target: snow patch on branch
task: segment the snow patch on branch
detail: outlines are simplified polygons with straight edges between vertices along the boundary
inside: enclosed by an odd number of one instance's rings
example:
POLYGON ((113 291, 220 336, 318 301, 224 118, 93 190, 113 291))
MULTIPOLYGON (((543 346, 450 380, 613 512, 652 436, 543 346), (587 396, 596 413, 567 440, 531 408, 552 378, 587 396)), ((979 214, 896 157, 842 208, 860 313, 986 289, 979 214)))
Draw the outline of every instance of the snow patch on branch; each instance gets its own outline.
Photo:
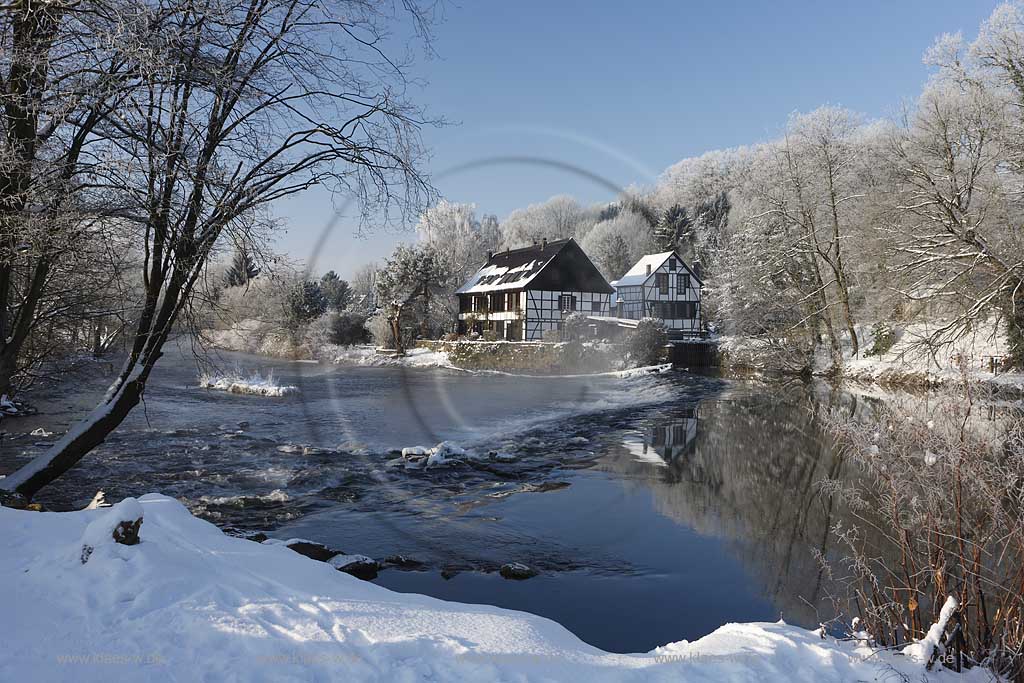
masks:
POLYGON ((904 655, 922 664, 927 664, 931 657, 933 652, 942 647, 942 638, 950 619, 960 605, 954 596, 949 596, 941 610, 938 620, 931 625, 925 637, 905 647, 902 651, 904 655))

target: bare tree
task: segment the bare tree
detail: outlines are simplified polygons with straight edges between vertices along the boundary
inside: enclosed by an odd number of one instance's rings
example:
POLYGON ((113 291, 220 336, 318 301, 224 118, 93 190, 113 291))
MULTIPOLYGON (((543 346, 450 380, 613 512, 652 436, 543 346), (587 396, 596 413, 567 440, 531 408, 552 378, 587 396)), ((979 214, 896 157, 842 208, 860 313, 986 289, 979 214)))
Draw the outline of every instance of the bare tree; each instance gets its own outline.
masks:
POLYGON ((42 303, 66 286, 58 267, 61 261, 81 250, 83 243, 95 234, 95 218, 105 213, 110 204, 96 199, 94 170, 103 162, 96 150, 103 140, 97 129, 137 83, 138 66, 125 47, 146 44, 164 17, 158 12, 143 12, 129 3, 107 3, 102 0, 66 1, 40 3, 19 1, 5 7, 0 16, 0 86, 3 135, 0 145, 0 393, 10 392, 16 375, 34 360, 24 358, 25 347, 39 324, 53 319, 55 311, 42 303))
MULTIPOLYGON (((120 195, 136 241, 142 252, 143 298, 126 363, 101 403, 48 451, 2 481, 0 487, 29 497, 75 464, 117 427, 142 398, 149 375, 178 319, 187 308, 219 237, 248 224, 244 217, 274 201, 319 184, 357 196, 365 215, 404 216, 409 207, 416 211, 432 190, 419 172, 421 111, 404 100, 405 64, 387 57, 382 48, 393 14, 387 2, 292 0, 167 0, 152 11, 168 15, 158 40, 142 49, 146 78, 122 107, 108 116, 108 152, 116 161, 107 165, 111 185, 124 188, 120 195)), ((428 26, 430 9, 404 2, 404 11, 421 31, 428 26)))
POLYGON ((1004 108, 980 82, 948 70, 929 86, 892 141, 892 157, 900 183, 892 230, 904 295, 913 300, 940 301, 944 318, 927 340, 933 345, 954 341, 969 331, 978 320, 1000 310, 1013 320, 1016 302, 1024 288, 1024 234, 1020 226, 1020 214, 1012 204, 1020 182, 1004 167, 1005 151, 999 141, 1006 118, 1004 108))

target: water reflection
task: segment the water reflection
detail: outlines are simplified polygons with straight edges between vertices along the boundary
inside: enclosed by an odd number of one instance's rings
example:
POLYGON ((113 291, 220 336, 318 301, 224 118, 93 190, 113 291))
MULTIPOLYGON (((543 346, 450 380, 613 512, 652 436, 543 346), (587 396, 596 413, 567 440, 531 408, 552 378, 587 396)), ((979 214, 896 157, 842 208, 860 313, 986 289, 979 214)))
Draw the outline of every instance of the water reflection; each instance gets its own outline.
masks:
POLYGON ((841 557, 829 529, 846 514, 819 488, 826 479, 853 484, 859 475, 825 433, 821 420, 827 411, 838 410, 851 414, 872 409, 873 402, 820 386, 777 385, 771 391, 744 389, 727 396, 714 397, 689 405, 678 406, 646 420, 635 432, 620 435, 618 442, 611 444, 601 467, 620 476, 631 488, 639 482, 652 494, 654 509, 661 515, 704 536, 720 539, 757 585, 759 593, 772 601, 786 620, 810 626, 835 615, 827 595, 840 589, 828 582, 817 555, 836 560, 841 557))

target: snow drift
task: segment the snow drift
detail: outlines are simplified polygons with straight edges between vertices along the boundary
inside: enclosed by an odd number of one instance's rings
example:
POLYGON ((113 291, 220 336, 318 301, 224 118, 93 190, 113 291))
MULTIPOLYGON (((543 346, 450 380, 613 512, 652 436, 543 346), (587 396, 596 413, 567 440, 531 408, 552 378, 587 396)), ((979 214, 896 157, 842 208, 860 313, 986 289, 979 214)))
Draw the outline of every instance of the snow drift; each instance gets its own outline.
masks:
MULTIPOLYGON (((677 642, 644 654, 610 654, 585 644, 558 624, 537 616, 487 606, 450 603, 423 596, 392 592, 300 555, 279 544, 266 545, 227 536, 211 524, 195 518, 176 500, 152 493, 138 500, 144 515, 139 545, 101 544, 85 565, 78 559, 83 538, 104 537, 112 518, 112 508, 66 513, 41 513, 0 508, 0 584, 3 588, 4 617, 0 622, 0 680, 50 681, 279 680, 414 681, 418 680, 761 681, 887 680, 898 670, 913 679, 962 680, 950 672, 928 672, 914 659, 873 652, 864 647, 820 638, 817 634, 782 624, 730 624, 693 643, 677 642)), ((987 680, 977 669, 964 678, 987 680)))

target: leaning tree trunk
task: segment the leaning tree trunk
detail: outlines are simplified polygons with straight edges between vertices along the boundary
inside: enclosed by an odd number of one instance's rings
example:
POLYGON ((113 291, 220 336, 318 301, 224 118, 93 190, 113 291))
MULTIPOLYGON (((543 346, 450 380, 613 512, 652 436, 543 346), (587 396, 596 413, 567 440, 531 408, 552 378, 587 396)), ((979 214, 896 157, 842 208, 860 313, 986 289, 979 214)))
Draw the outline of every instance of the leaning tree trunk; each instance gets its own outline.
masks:
POLYGON ((0 489, 18 493, 30 499, 42 488, 78 463, 85 455, 104 441, 128 415, 141 400, 147 378, 159 354, 144 361, 130 362, 111 386, 103 402, 48 450, 20 469, 0 481, 0 489))

